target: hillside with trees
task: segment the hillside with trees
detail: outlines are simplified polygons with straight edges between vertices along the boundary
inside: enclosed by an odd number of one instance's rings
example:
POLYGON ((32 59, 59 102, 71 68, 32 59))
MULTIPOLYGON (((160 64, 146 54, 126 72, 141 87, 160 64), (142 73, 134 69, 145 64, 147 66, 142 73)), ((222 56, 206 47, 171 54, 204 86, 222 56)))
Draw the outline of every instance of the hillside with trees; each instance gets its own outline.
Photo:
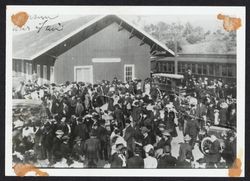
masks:
POLYGON ((161 21, 155 24, 144 25, 143 29, 150 34, 155 38, 164 43, 172 50, 174 51, 175 47, 175 38, 178 46, 178 53, 205 53, 203 54, 209 53, 228 54, 232 54, 236 53, 236 31, 230 32, 223 31, 221 30, 217 30, 213 32, 209 31, 205 31, 202 27, 198 26, 194 26, 188 22, 185 24, 172 23, 170 24, 161 21))

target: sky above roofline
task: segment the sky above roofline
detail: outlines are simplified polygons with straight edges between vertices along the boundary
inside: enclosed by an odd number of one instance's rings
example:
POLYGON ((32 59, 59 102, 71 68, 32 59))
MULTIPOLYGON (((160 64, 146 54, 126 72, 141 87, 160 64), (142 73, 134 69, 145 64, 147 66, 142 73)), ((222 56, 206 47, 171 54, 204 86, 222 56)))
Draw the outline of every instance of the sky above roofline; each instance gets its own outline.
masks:
MULTIPOLYGON (((121 15, 119 16, 123 17, 132 23, 135 22, 137 23, 135 24, 141 28, 146 25, 153 24, 155 24, 160 21, 168 23, 179 23, 184 25, 185 23, 189 22, 194 26, 201 26, 206 31, 210 30, 211 31, 215 31, 218 29, 224 31, 223 27, 222 26, 222 22, 216 18, 216 15, 199 15, 201 16, 193 15, 121 15)), ((23 28, 23 29, 18 28, 13 25, 13 30, 14 28, 13 35, 17 35, 28 32, 29 31, 35 30, 36 26, 38 26, 43 20, 40 18, 36 18, 31 14, 29 19, 23 28)), ((55 24, 59 22, 62 22, 74 19, 80 17, 84 16, 82 15, 57 15, 39 14, 39 16, 49 16, 53 18, 48 20, 47 25, 51 25, 55 24)))

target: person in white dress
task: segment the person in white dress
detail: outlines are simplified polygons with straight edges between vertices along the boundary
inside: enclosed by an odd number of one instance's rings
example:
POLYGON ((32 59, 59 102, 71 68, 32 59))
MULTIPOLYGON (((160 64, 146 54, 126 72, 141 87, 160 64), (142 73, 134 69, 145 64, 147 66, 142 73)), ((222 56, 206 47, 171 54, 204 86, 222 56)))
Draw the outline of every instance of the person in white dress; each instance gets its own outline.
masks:
POLYGON ((153 157, 154 153, 154 148, 151 144, 147 144, 149 145, 144 146, 144 149, 146 157, 144 160, 144 168, 148 168, 152 169, 153 168, 157 168, 158 163, 156 158, 153 157))

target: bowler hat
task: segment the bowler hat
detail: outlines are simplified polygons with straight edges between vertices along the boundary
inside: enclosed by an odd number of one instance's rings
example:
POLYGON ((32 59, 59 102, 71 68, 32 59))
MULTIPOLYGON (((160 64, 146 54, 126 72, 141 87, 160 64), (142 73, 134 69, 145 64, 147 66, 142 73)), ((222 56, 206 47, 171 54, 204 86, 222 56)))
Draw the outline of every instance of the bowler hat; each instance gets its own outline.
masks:
POLYGON ((148 127, 143 126, 142 128, 141 126, 141 130, 142 134, 145 133, 149 132, 150 131, 146 128, 148 127))
POLYGON ((77 136, 75 139, 75 142, 82 141, 81 137, 77 136))
POLYGON ((97 131, 93 129, 92 129, 90 133, 90 136, 97 136, 97 131))
POLYGON ((130 124, 131 122, 131 120, 130 119, 126 119, 125 122, 126 123, 130 124))

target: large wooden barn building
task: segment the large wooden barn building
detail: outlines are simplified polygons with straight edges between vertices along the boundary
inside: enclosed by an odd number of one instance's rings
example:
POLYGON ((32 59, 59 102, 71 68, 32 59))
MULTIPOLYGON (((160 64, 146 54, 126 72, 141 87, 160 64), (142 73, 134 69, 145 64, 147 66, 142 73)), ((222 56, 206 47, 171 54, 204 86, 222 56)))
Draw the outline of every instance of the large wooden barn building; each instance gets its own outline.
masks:
POLYGON ((49 82, 62 83, 66 81, 78 81, 94 83, 103 80, 111 80, 115 77, 123 81, 127 81, 135 78, 144 79, 150 76, 151 66, 151 55, 157 52, 166 57, 173 57, 174 53, 163 44, 155 39, 151 36, 122 17, 115 15, 107 15, 103 16, 87 16, 68 21, 61 23, 62 27, 62 31, 49 31, 44 28, 39 32, 33 31, 13 37, 13 71, 15 77, 24 77, 31 80, 31 76, 35 71, 41 83, 49 82))

